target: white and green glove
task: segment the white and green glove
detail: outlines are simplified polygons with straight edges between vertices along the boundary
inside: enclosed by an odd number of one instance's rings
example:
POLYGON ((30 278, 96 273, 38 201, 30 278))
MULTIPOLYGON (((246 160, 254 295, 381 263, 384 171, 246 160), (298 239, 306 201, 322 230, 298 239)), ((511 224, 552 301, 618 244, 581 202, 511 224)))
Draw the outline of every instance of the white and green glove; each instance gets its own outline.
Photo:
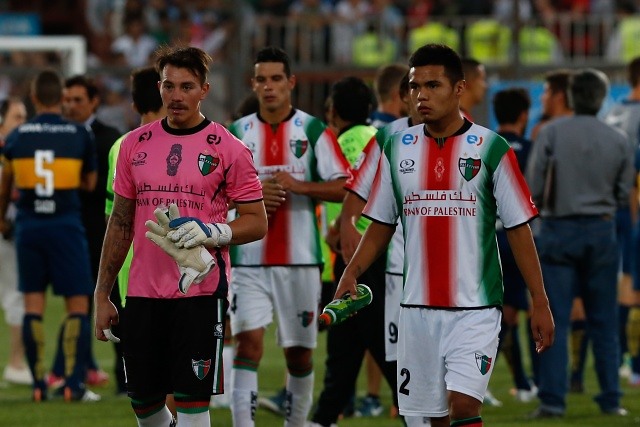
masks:
POLYGON ((179 290, 182 294, 186 294, 192 283, 199 283, 205 278, 215 265, 215 261, 212 255, 202 246, 189 248, 179 247, 166 236, 169 231, 169 222, 173 219, 179 218, 179 214, 176 204, 171 204, 167 213, 158 207, 154 212, 158 223, 148 219, 145 224, 148 230, 145 234, 146 237, 157 245, 176 261, 180 271, 181 275, 178 285, 179 290))
POLYGON ((205 224, 200 219, 193 217, 182 217, 173 219, 169 222, 169 228, 171 229, 168 233, 167 237, 174 242, 179 247, 190 248, 201 245, 219 247, 230 243, 232 236, 232 231, 229 225, 222 223, 211 223, 205 224))

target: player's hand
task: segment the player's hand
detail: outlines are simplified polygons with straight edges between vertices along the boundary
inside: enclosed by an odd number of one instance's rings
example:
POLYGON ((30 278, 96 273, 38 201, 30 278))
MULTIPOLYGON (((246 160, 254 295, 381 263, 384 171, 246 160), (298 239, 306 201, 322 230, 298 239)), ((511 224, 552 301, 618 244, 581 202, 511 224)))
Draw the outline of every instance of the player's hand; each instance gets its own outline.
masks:
POLYGON ((341 253, 341 248, 340 231, 336 229, 335 225, 331 225, 328 229, 324 237, 327 244, 332 251, 337 254, 341 253))
POLYGON ((170 230, 166 236, 175 243, 178 248, 191 248, 202 245, 209 247, 217 247, 229 244, 232 236, 231 228, 226 224, 218 223, 205 224, 200 219, 193 217, 183 217, 172 219, 169 224, 170 230))
POLYGON ((178 288, 181 293, 186 294, 188 290, 193 283, 200 283, 212 269, 215 264, 214 258, 202 245, 194 248, 180 248, 172 241, 167 236, 168 221, 163 227, 160 223, 165 221, 162 217, 170 218, 163 213, 161 209, 156 209, 154 213, 159 222, 157 223, 151 220, 146 221, 145 225, 149 231, 145 232, 146 237, 160 247, 166 253, 174 259, 178 266, 181 274, 181 277, 178 284, 178 288))
POLYGON ((296 179, 290 174, 287 172, 280 171, 272 175, 272 179, 278 184, 282 186, 285 191, 289 191, 296 194, 305 194, 304 187, 304 182, 296 179))
POLYGON ((274 179, 268 179, 263 181, 262 180, 262 185, 263 199, 265 206, 266 211, 268 216, 274 213, 286 199, 286 192, 281 184, 277 183, 274 179))
POLYGON ((120 340, 111 333, 111 325, 117 325, 119 322, 119 318, 117 310, 115 306, 108 297, 106 298, 100 298, 97 292, 94 297, 94 311, 95 335, 98 340, 105 341, 119 342, 120 340))
POLYGON ((334 299, 340 299, 344 297, 348 293, 353 300, 357 299, 357 290, 356 286, 357 284, 357 277, 350 274, 348 270, 345 270, 339 281, 338 286, 334 295, 334 299))
POLYGON ((536 345, 536 353, 542 353, 553 345, 554 341, 555 325, 548 301, 545 296, 543 301, 532 303, 531 324, 531 329, 536 345))

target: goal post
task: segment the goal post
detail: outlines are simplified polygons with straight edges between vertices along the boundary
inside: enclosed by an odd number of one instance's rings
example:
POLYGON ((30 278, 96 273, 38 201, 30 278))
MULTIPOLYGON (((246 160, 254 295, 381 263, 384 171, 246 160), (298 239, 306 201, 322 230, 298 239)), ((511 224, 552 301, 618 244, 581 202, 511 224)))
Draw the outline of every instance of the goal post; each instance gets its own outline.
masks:
POLYGON ((55 51, 61 53, 62 67, 62 72, 66 75, 86 74, 87 68, 87 55, 86 51, 87 47, 86 39, 82 36, 74 35, 76 36, 0 36, 0 52, 5 51, 55 51))

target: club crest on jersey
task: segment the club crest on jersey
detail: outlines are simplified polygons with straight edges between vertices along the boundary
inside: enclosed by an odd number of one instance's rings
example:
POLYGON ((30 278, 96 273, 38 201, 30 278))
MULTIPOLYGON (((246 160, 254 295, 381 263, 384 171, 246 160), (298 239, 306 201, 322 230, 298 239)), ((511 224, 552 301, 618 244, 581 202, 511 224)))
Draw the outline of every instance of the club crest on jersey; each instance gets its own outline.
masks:
POLYGON ((211 366, 211 359, 205 360, 201 360, 195 361, 197 360, 192 359, 192 369, 197 378, 201 380, 205 378, 209 371, 211 366))
POLYGON ((476 364, 481 374, 484 375, 488 373, 491 367, 492 363, 492 358, 488 357, 488 356, 476 353, 475 354, 476 364))
POLYGON ((152 131, 148 131, 150 132, 145 132, 141 134, 140 135, 138 141, 139 142, 147 141, 151 139, 152 135, 152 131))
POLYGON ((314 319, 315 313, 312 311, 303 311, 297 314, 298 317, 301 318, 302 326, 306 327, 312 324, 314 319))
POLYGON ((480 170, 481 164, 481 159, 463 158, 459 158, 458 166, 459 164, 459 170, 463 177, 466 181, 470 181, 477 175, 480 170))
POLYGON ((308 140, 302 140, 296 139, 298 140, 290 140, 289 142, 290 148, 293 153, 297 158, 301 158, 306 152, 308 148, 308 140))
POLYGON ((214 171, 219 165, 220 159, 211 155, 207 154, 200 153, 198 157, 198 166, 200 171, 203 176, 207 175, 214 171))

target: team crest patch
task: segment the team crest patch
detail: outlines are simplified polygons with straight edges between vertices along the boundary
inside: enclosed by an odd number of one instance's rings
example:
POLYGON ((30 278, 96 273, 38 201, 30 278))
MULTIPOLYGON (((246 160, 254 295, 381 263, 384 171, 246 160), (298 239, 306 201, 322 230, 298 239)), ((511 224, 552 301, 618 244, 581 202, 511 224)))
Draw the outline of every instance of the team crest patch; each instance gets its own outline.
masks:
POLYGON ((211 155, 207 154, 200 153, 198 157, 198 163, 199 169, 202 175, 205 176, 209 174, 215 170, 218 166, 220 161, 218 157, 215 157, 211 155))
POLYGON ((308 148, 308 140, 290 140, 289 142, 290 148, 293 153, 297 158, 301 158, 306 152, 308 148))
POLYGON ((206 360, 199 360, 197 361, 192 359, 192 369, 197 378, 201 380, 205 378, 209 371, 211 366, 211 359, 206 360))
POLYGON ((477 175, 480 170, 481 164, 481 159, 463 158, 459 158, 458 166, 459 164, 459 170, 463 177, 466 181, 470 181, 477 175))
POLYGON ((219 322, 214 325, 214 337, 218 339, 223 339, 224 337, 224 327, 222 322, 219 322))
POLYGON ((299 313, 298 312, 298 317, 300 317, 301 318, 302 326, 305 327, 309 326, 313 322, 315 314, 313 311, 303 311, 299 313))
POLYGON ((484 375, 488 373, 491 367, 492 363, 492 358, 488 357, 488 356, 475 353, 476 364, 481 374, 484 375))

